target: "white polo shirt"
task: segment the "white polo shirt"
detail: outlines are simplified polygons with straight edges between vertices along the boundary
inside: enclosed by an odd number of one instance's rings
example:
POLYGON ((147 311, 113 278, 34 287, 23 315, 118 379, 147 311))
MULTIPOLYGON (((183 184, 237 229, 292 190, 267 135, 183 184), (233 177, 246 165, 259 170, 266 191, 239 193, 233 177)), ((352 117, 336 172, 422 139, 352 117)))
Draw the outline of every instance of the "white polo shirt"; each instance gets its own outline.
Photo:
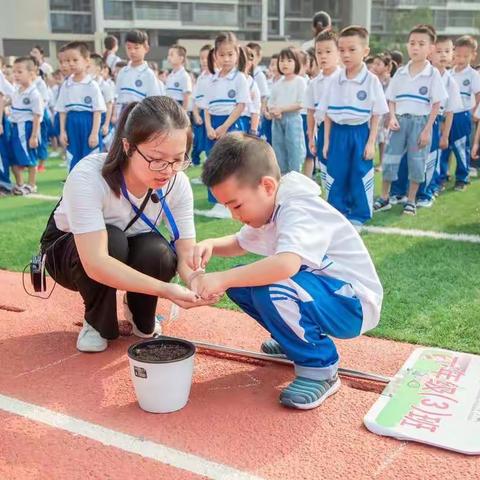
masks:
POLYGON ((106 104, 114 101, 115 97, 115 91, 114 86, 107 82, 101 77, 96 77, 95 80, 98 84, 103 97, 106 104))
POLYGON ((157 77, 157 81, 159 89, 159 95, 165 96, 166 94, 166 89, 165 85, 161 79, 157 77))
POLYGON ((270 93, 270 92, 267 80, 265 75, 258 65, 256 68, 255 66, 253 73, 253 77, 255 81, 256 82, 262 98, 265 97, 269 97, 270 93))
POLYGON ((0 71, 0 94, 10 97, 12 96, 15 90, 14 86, 5 78, 4 74, 0 71))
POLYGON ((53 72, 53 68, 50 64, 45 61, 40 65, 39 69, 44 73, 44 74, 48 76, 52 74, 53 72))
POLYGON ((480 92, 480 74, 469 65, 461 71, 456 71, 456 69, 452 67, 451 74, 452 76, 457 83, 460 89, 460 94, 462 99, 463 105, 462 111, 470 110, 477 104, 475 96, 480 92))
MULTIPOLYGON (((55 224, 61 231, 79 234, 104 230, 107 224, 115 226, 123 230, 135 215, 131 205, 121 194, 119 198, 110 188, 101 173, 107 154, 90 154, 82 160, 68 176, 63 191, 62 199, 54 215, 55 224)), ((193 209, 193 193, 187 176, 182 172, 178 172, 176 176, 175 182, 166 198, 166 202, 171 211, 178 229, 180 239, 188 239, 195 238, 195 233, 193 209)), ((144 213, 153 223, 161 212, 161 221, 165 221, 165 214, 162 208, 161 202, 155 203, 148 200, 144 213)), ((149 226, 139 219, 126 232, 127 237, 151 231, 149 226)), ((128 191, 130 199, 136 206, 140 207, 144 198, 138 198, 128 191)), ((166 226, 172 236, 170 224, 166 221, 166 226)), ((167 186, 162 191, 167 192, 167 186)))
POLYGON ((260 92, 258 86, 254 80, 252 76, 248 75, 247 77, 247 81, 249 88, 250 100, 248 104, 246 105, 242 115, 245 116, 251 117, 252 114, 260 114, 261 106, 261 97, 260 92))
POLYGON ((388 107, 383 90, 382 86, 377 76, 369 72, 364 63, 358 75, 352 79, 347 79, 345 68, 341 68, 338 74, 329 83, 328 90, 325 94, 325 103, 319 107, 324 111, 326 108, 326 113, 332 121, 339 124, 352 125, 359 125, 369 121, 372 115, 382 115, 388 112, 388 107))
POLYGON ((445 71, 441 76, 442 80, 447 93, 448 97, 447 99, 442 101, 440 107, 440 114, 442 115, 447 112, 451 112, 455 113, 463 110, 463 104, 460 93, 460 90, 456 81, 454 80, 449 71, 445 71))
POLYGON ((37 76, 33 83, 41 95, 44 102, 44 105, 47 106, 48 104, 49 99, 49 95, 48 88, 44 80, 39 76, 37 76))
POLYGON ((318 127, 324 120, 326 107, 321 107, 326 103, 325 94, 328 90, 330 83, 340 71, 340 67, 337 67, 335 71, 330 75, 326 76, 321 72, 314 78, 310 82, 307 88, 306 95, 305 105, 307 109, 314 110, 314 117, 318 127))
POLYGON ((319 275, 334 278, 350 284, 350 288, 343 288, 338 294, 357 296, 362 305, 363 317, 362 333, 373 328, 378 324, 383 296, 383 289, 370 256, 361 238, 355 229, 345 217, 320 197, 320 187, 312 180, 297 172, 292 172, 282 177, 277 193, 275 211, 270 222, 258 229, 246 225, 235 235, 241 247, 247 251, 264 256, 269 256, 282 253, 294 253, 301 257, 303 266, 319 275))
POLYGON ((192 95, 194 99, 194 103, 198 108, 203 110, 207 108, 206 99, 206 92, 210 84, 212 77, 211 73, 207 71, 203 71, 199 76, 197 80, 193 89, 193 93, 192 95))
POLYGON ((11 97, 11 110, 10 121, 14 123, 18 123, 30 121, 33 121, 34 115, 40 115, 41 119, 43 118, 44 108, 44 102, 40 93, 33 83, 32 85, 25 90, 21 91, 19 86, 16 86, 11 97))
POLYGON ((110 52, 107 56, 105 62, 109 68, 113 71, 116 64, 121 61, 121 58, 114 53, 112 52, 110 52))
POLYGON ((62 86, 54 109, 59 112, 80 111, 94 112, 98 111, 102 112, 106 111, 106 105, 98 83, 93 79, 91 75, 87 75, 81 82, 75 82, 72 74, 62 86))
POLYGON ((132 67, 131 63, 120 70, 117 77, 116 84, 117 104, 123 106, 136 101, 140 101, 147 97, 161 94, 158 82, 154 72, 148 66, 147 62, 136 67, 132 67))
POLYGON ((247 105, 250 101, 250 97, 248 85, 245 75, 234 68, 226 76, 220 76, 218 72, 213 75, 208 89, 205 96, 208 112, 212 115, 229 115, 239 103, 247 105))
POLYGON ((167 76, 166 83, 166 95, 173 99, 177 101, 183 101, 183 95, 192 92, 192 84, 190 75, 186 71, 183 65, 180 69, 174 70, 167 76))
POLYGON ((387 100, 395 102, 396 106, 395 112, 399 115, 408 114, 420 116, 429 115, 433 104, 446 100, 448 96, 441 78, 439 71, 427 61, 423 70, 414 76, 411 76, 409 68, 411 64, 411 60, 406 65, 398 69, 398 70, 390 82, 386 92, 387 100))

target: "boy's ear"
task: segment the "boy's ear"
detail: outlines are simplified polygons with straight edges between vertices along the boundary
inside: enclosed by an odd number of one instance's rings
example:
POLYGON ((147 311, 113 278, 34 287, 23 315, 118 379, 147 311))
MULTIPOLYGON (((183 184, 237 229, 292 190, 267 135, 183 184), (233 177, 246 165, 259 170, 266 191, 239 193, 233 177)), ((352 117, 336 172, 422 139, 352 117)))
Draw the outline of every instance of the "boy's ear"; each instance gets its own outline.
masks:
POLYGON ((261 182, 268 196, 271 196, 276 194, 277 187, 278 183, 276 179, 274 177, 268 176, 263 176, 261 182))
POLYGON ((148 43, 147 42, 144 44, 145 50, 145 52, 148 53, 150 49, 150 47, 148 43))
POLYGON ((369 55, 370 51, 370 47, 368 46, 366 46, 365 49, 364 55, 364 59, 369 55))

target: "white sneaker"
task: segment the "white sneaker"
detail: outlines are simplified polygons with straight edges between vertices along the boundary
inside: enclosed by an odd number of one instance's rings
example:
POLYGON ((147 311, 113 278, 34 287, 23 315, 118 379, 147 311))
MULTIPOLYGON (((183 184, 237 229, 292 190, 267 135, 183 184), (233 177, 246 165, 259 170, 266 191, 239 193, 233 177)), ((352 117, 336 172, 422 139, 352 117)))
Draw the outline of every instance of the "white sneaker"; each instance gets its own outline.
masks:
POLYGON ((217 202, 211 210, 194 210, 194 214, 210 218, 227 219, 231 219, 232 217, 229 209, 223 205, 217 202))
POLYGON ((155 335, 162 335, 162 326, 160 322, 155 316, 154 327, 154 331, 148 334, 144 333, 138 329, 133 320, 133 315, 128 305, 126 292, 123 297, 123 311, 125 320, 132 326, 132 334, 140 338, 151 338, 155 335))
POLYGON ((407 202, 408 198, 405 196, 390 196, 389 201, 391 205, 404 204, 407 202))
POLYGON ((107 340, 102 337, 98 331, 84 320, 82 328, 78 336, 77 341, 77 349, 82 352, 100 352, 105 350, 108 346, 107 340))
POLYGON ((37 193, 37 185, 33 186, 29 184, 25 184, 23 187, 26 196, 32 193, 37 193))
POLYGON ((424 199, 416 202, 416 206, 418 207, 425 208, 431 208, 433 204, 433 201, 428 199, 424 199))
POLYGON ((191 184, 196 185, 203 185, 203 183, 201 179, 202 178, 192 178, 190 181, 191 184))
POLYGON ((25 195, 25 188, 24 190, 25 185, 23 185, 15 184, 12 190, 12 193, 17 196, 20 196, 25 195))

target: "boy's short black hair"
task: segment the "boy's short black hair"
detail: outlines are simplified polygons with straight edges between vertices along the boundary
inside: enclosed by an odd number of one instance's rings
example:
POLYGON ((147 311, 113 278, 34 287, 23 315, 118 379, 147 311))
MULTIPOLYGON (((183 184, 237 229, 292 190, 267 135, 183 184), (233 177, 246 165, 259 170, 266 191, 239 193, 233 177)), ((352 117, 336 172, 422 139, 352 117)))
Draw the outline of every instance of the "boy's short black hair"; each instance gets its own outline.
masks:
POLYGON ((86 43, 81 41, 72 41, 61 47, 63 52, 69 50, 76 50, 80 53, 83 58, 88 59, 90 58, 90 52, 86 43))
POLYGON ((256 187, 264 176, 271 176, 278 180, 281 178, 280 170, 272 147, 265 141, 257 137, 241 132, 235 132, 226 135, 216 142, 205 163, 202 174, 202 182, 209 188, 216 186, 234 175, 240 182, 256 187))
POLYGON ((117 44, 118 46, 118 41, 116 37, 112 35, 109 35, 105 37, 104 41, 104 45, 105 49, 109 50, 113 50, 113 49, 117 44))
POLYGON ((321 32, 315 37, 315 44, 326 41, 333 41, 336 45, 338 38, 337 33, 332 30, 325 30, 321 32))
POLYGON ((455 47, 468 47, 473 50, 477 50, 478 44, 474 37, 473 37, 469 35, 464 35, 456 39, 455 44, 454 42, 455 47))
POLYGON ((125 43, 126 42, 143 45, 141 44, 148 44, 148 36, 146 32, 142 30, 134 29, 136 30, 131 30, 127 32, 125 39, 125 43))
POLYGON ((414 26, 409 33, 408 37, 409 39, 411 35, 415 33, 422 34, 426 34, 429 38, 432 44, 435 44, 436 40, 436 32, 435 28, 431 25, 425 24, 417 24, 419 25, 414 26))
POLYGON ((21 64, 25 65, 26 69, 31 72, 36 70, 38 68, 34 58, 30 56, 26 56, 22 57, 19 57, 14 60, 14 64, 21 64))
POLYGON ((43 57, 44 55, 44 50, 40 45, 36 44, 37 45, 34 45, 33 49, 37 49, 43 57))
POLYGON ((444 35, 438 35, 436 39, 435 44, 450 42, 453 44, 453 41, 451 37, 444 35))
POLYGON ((187 49, 181 45, 179 44, 175 44, 169 47, 171 49, 175 49, 180 57, 183 57, 185 63, 187 56, 187 49))
POLYGON ((366 65, 373 64, 374 61, 374 57, 372 56, 367 56, 364 60, 364 62, 366 65))
POLYGON ((397 50, 393 50, 389 52, 392 59, 397 65, 397 66, 401 66, 403 63, 403 54, 401 51, 397 50))
POLYGON ((283 75, 283 73, 280 68, 280 60, 285 58, 294 60, 295 64, 294 74, 298 74, 300 72, 301 66, 299 56, 297 52, 293 47, 289 47, 289 48, 282 49, 279 54, 277 60, 277 68, 279 72, 283 75))
POLYGON ((351 25, 342 29, 339 34, 338 39, 345 37, 352 37, 356 36, 363 40, 368 46, 369 40, 369 32, 365 27, 356 25, 351 25))

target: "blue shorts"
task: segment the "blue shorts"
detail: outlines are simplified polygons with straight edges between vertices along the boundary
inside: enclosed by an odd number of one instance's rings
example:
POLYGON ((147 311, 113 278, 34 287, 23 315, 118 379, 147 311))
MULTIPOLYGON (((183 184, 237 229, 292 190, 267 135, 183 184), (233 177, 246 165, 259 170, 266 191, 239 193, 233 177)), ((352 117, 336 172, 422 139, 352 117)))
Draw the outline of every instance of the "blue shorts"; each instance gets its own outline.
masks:
POLYGON ((33 127, 33 121, 28 121, 26 122, 12 123, 12 132, 10 144, 12 155, 12 165, 24 167, 32 167, 36 166, 38 162, 37 149, 31 149, 29 146, 29 140, 31 136, 33 127))
POLYGON ((70 165, 70 172, 80 160, 91 153, 98 151, 101 152, 102 144, 101 132, 99 130, 99 142, 96 148, 93 149, 88 146, 88 141, 93 125, 93 112, 79 111, 67 111, 66 126, 66 131, 68 139, 68 145, 67 149, 72 157, 70 165))
POLYGON ((3 128, 3 133, 0 137, 0 187, 5 188, 3 189, 11 190, 12 185, 10 179, 9 169, 11 162, 10 146, 11 130, 11 124, 9 120, 3 115, 3 120, 2 124, 3 128))

